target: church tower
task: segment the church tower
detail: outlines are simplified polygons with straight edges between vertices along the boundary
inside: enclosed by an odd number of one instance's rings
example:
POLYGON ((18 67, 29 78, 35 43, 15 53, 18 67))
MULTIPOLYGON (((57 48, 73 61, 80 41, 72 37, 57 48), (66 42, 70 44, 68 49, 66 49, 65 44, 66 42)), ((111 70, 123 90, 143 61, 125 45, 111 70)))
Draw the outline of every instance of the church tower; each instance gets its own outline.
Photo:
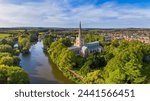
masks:
POLYGON ((84 39, 83 39, 81 34, 82 34, 81 26, 81 22, 80 21, 79 28, 79 34, 77 38, 76 37, 75 45, 73 46, 82 47, 84 44, 84 39))
POLYGON ((81 23, 80 21, 79 28, 79 34, 78 36, 81 40, 81 23))

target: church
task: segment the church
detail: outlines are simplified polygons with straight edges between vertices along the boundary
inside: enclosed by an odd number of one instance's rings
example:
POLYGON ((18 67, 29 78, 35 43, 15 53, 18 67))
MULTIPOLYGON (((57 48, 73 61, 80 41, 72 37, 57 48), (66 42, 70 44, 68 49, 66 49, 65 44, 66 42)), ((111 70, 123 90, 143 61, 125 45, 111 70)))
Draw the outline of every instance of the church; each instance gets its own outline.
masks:
POLYGON ((84 39, 82 37, 81 23, 80 21, 79 30, 79 34, 75 41, 74 45, 70 47, 68 47, 68 48, 76 53, 76 55, 80 55, 84 57, 89 56, 87 55, 92 54, 98 52, 100 53, 102 51, 102 47, 100 46, 98 41, 86 43, 84 43, 84 39))

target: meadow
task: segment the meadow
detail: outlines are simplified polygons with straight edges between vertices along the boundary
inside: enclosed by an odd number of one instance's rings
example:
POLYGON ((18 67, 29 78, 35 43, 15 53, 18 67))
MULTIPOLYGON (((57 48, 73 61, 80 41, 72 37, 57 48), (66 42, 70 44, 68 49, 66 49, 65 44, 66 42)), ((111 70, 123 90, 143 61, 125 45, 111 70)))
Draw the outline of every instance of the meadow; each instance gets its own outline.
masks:
POLYGON ((10 35, 11 34, 6 34, 0 33, 0 39, 2 39, 10 35))

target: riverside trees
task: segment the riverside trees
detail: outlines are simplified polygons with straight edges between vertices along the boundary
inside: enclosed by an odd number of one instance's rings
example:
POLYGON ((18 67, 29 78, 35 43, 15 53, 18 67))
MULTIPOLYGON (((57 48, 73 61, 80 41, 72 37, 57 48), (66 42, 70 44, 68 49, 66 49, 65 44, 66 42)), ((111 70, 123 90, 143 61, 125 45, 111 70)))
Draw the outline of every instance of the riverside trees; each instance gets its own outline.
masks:
POLYGON ((66 70, 69 69, 76 71, 76 72, 84 77, 83 81, 80 81, 80 83, 105 83, 109 84, 110 83, 119 84, 123 84, 127 83, 128 84, 133 83, 131 84, 145 83, 149 83, 145 80, 150 79, 148 75, 150 74, 145 71, 149 71, 150 65, 144 61, 143 61, 145 56, 150 55, 150 46, 137 41, 133 41, 129 42, 124 40, 120 41, 114 40, 110 45, 104 46, 104 50, 102 53, 92 54, 85 58, 79 57, 81 56, 76 56, 76 54, 67 48, 65 44, 61 41, 62 39, 61 40, 54 42, 50 45, 49 52, 50 56, 54 63, 56 63, 59 68, 64 71, 68 71, 66 70), (80 62, 77 60, 81 60, 80 62))
POLYGON ((29 79, 28 75, 23 69, 19 67, 19 63, 20 61, 19 57, 15 56, 14 57, 12 53, 5 52, 1 52, 3 53, 0 53, 0 83, 29 83, 29 79))
POLYGON ((16 84, 22 84, 29 83, 29 80, 28 75, 24 70, 17 66, 12 66, 0 65, 0 84, 6 83, 5 84, 7 83, 10 84, 8 83, 13 84, 13 83, 16 84))
MULTIPOLYGON (((146 83, 145 80, 148 76, 148 75, 143 74, 143 71, 141 71, 145 68, 144 65, 143 59, 144 57, 144 53, 146 45, 141 43, 137 41, 130 41, 132 42, 124 41, 125 40, 118 42, 118 45, 117 45, 113 43, 109 46, 106 46, 105 51, 106 53, 103 55, 107 55, 107 53, 111 53, 113 57, 111 57, 107 63, 107 65, 102 69, 101 73, 102 75, 98 78, 103 80, 101 80, 102 82, 100 83, 124 83, 136 83, 134 84, 141 83, 146 83)), ((88 76, 87 78, 89 78, 88 76)), ((93 83, 95 83, 94 81, 93 83)), ((149 66, 150 68, 150 65, 149 66)))
POLYGON ((14 39, 9 37, 5 39, 2 39, 1 43, 0 44, 0 84, 13 83, 18 84, 18 83, 20 84, 25 83, 29 83, 29 78, 27 73, 20 67, 19 66, 20 59, 19 58, 16 53, 16 49, 13 48, 13 46, 15 42, 14 41, 16 40, 12 40, 14 39))
POLYGON ((18 37, 18 42, 19 48, 22 53, 29 53, 30 45, 30 35, 27 33, 23 33, 25 34, 19 34, 18 37))
POLYGON ((55 62, 60 68, 61 69, 71 69, 75 66, 75 62, 76 58, 75 53, 68 49, 62 42, 62 40, 58 40, 60 41, 54 42, 52 43, 48 52, 49 52, 50 56, 54 63, 55 62))

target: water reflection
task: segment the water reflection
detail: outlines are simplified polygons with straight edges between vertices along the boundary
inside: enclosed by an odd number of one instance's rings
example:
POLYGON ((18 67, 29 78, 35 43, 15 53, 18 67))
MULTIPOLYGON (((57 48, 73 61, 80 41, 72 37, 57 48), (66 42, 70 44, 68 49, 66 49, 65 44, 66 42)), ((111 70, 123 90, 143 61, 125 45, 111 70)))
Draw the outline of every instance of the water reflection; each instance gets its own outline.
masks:
POLYGON ((26 55, 20 54, 21 63, 20 61, 20 63, 21 67, 25 69, 29 74, 30 80, 32 84, 56 84, 63 83, 68 84, 73 83, 73 82, 65 77, 62 73, 56 66, 48 57, 43 51, 43 46, 42 42, 37 42, 37 43, 31 46, 30 50, 30 54, 26 55))

